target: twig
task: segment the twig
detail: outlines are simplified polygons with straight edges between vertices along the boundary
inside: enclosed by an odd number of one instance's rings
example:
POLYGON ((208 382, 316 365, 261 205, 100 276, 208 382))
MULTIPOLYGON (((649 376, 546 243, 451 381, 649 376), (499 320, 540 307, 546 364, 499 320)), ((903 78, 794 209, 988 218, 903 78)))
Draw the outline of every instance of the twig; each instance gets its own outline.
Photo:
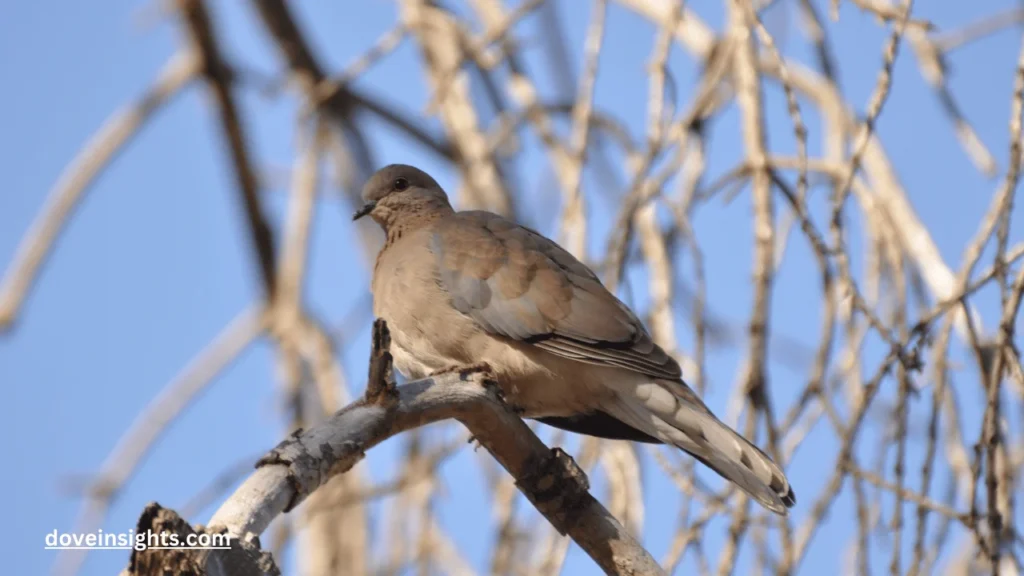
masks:
POLYGON ((578 258, 582 260, 586 258, 587 234, 584 197, 581 191, 581 181, 587 154, 595 85, 603 40, 607 5, 606 0, 595 0, 592 10, 592 17, 585 44, 585 61, 572 116, 573 121, 570 143, 572 161, 565 184, 561 233, 563 240, 562 245, 578 258))

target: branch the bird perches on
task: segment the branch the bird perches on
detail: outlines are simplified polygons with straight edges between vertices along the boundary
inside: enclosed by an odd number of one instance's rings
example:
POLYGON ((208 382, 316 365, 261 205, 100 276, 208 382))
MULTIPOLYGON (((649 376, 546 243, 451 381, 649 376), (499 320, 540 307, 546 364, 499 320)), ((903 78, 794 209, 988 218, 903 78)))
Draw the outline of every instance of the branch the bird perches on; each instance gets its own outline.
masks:
MULTIPOLYGON (((296 430, 258 462, 256 471, 225 501, 209 521, 207 532, 230 533, 239 544, 228 551, 196 551, 191 564, 180 562, 183 551, 151 550, 134 552, 127 574, 142 576, 152 574, 162 565, 188 566, 210 576, 233 573, 235 566, 247 573, 276 574, 278 569, 259 552, 259 536, 276 517, 293 509, 332 477, 347 472, 374 446, 402 432, 447 419, 459 420, 516 481, 517 488, 559 532, 570 537, 609 575, 652 575, 665 574, 656 561, 590 493, 587 477, 568 454, 557 448, 550 450, 522 420, 507 407, 486 373, 475 371, 452 372, 396 386, 392 377, 390 339, 384 320, 374 322, 368 382, 365 396, 309 430, 296 430), (152 555, 175 555, 179 560, 171 565, 155 561, 152 555)), ((169 512, 150 505, 140 518, 140 531, 152 526, 143 524, 169 512)))

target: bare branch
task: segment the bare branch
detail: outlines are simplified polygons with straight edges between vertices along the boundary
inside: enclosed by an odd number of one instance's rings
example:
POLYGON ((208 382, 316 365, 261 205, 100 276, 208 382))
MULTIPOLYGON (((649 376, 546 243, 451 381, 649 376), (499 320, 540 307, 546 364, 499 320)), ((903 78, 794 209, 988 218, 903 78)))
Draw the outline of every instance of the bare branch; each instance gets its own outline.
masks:
POLYGON ((200 71, 200 60, 195 52, 186 50, 175 54, 161 71, 153 84, 138 101, 124 107, 110 117, 63 172, 51 191, 45 205, 19 243, 15 256, 0 284, 0 331, 10 328, 20 312, 21 306, 39 271, 40 267, 85 190, 142 128, 152 115, 184 88, 200 71))
POLYGON ((559 531, 570 536, 609 574, 662 574, 660 567, 610 513, 587 492, 587 478, 567 454, 557 449, 549 451, 523 421, 509 411, 483 374, 448 373, 435 379, 418 380, 399 387, 380 385, 388 393, 354 403, 315 427, 292 435, 261 460, 255 473, 221 506, 208 523, 212 527, 222 527, 245 540, 263 532, 275 517, 294 508, 333 476, 348 471, 371 448, 393 435, 431 423, 453 418, 461 421, 516 480, 518 488, 559 531))

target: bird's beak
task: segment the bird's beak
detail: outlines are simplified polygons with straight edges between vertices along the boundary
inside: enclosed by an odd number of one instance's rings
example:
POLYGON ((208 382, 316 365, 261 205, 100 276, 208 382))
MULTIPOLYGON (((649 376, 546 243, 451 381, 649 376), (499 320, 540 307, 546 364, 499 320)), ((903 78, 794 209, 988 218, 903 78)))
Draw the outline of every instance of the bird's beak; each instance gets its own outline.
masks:
POLYGON ((361 218, 369 214, 376 206, 376 202, 369 202, 365 204, 353 214, 353 221, 359 220, 361 218))

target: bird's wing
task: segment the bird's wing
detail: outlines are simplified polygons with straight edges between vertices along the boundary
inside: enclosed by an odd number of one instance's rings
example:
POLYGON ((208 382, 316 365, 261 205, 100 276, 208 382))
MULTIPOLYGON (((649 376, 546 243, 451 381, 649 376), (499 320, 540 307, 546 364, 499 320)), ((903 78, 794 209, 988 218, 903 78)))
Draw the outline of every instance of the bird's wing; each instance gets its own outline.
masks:
POLYGON ((657 378, 680 379, 680 366, 654 342, 637 317, 619 300, 602 285, 594 273, 554 242, 531 230, 488 212, 459 212, 437 224, 431 236, 431 249, 437 261, 441 285, 449 293, 453 307, 472 318, 489 333, 532 344, 557 355, 592 364, 618 367, 657 378))

